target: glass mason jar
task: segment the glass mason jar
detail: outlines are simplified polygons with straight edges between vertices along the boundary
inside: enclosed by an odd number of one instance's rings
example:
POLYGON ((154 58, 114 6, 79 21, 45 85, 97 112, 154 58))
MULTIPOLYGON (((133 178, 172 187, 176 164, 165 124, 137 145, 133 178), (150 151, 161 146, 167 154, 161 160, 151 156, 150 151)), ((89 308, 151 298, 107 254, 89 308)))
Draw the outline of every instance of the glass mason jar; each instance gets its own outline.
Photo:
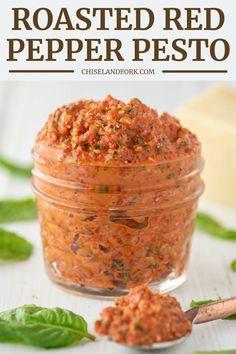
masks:
POLYGON ((148 282, 152 288, 165 292, 178 287, 185 279, 198 199, 204 188, 200 175, 204 164, 200 153, 178 160, 161 162, 155 165, 119 167, 80 165, 59 158, 54 150, 35 146, 33 154, 35 165, 32 182, 34 192, 36 196, 46 268, 50 278, 59 285, 81 294, 106 297, 114 297, 126 293, 129 288, 148 282))

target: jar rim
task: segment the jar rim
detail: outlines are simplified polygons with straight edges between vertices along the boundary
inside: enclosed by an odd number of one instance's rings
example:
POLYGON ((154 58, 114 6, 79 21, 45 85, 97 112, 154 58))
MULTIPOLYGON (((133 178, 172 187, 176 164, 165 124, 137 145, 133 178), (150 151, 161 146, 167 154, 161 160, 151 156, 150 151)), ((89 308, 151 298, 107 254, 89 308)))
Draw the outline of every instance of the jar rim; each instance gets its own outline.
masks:
MULTIPOLYGON (((90 183, 86 183, 76 182, 64 179, 51 176, 41 171, 35 166, 34 167, 32 171, 32 176, 35 177, 39 178, 44 181, 53 185, 61 187, 65 187, 69 189, 83 190, 87 190, 90 189, 86 186, 92 186, 92 184, 90 183)), ((199 166, 193 170, 188 173, 176 179, 180 182, 199 174, 203 171, 205 163, 203 158, 201 158, 199 166)), ((166 186, 168 187, 171 183, 170 181, 166 181, 166 183, 162 183, 160 187, 166 186)), ((137 186, 134 187, 136 188, 130 188, 126 190, 128 192, 137 191, 137 186)), ((142 191, 145 191, 150 189, 149 185, 142 187, 142 191)), ((157 185, 152 185, 151 187, 152 189, 157 188, 157 185)), ((105 183, 109 186, 112 186, 112 184, 109 184, 105 183)), ((81 167, 88 167, 83 165, 82 165, 81 167)), ((104 167, 102 166, 98 166, 102 168, 104 167)), ((99 167, 97 166, 91 166, 94 167, 99 167)), ((158 166, 157 164, 155 167, 158 166)))
POLYGON ((187 154, 178 158, 166 160, 155 161, 153 162, 145 161, 141 163, 136 163, 128 164, 130 163, 122 164, 113 164, 103 162, 100 163, 91 161, 91 163, 84 163, 80 161, 71 161, 67 158, 59 158, 59 155, 55 154, 56 158, 50 158, 48 154, 44 156, 42 153, 45 149, 48 153, 49 150, 56 151, 56 149, 49 147, 45 147, 42 150, 42 144, 40 154, 36 149, 37 144, 33 148, 31 153, 33 161, 36 163, 40 163, 41 158, 47 159, 53 162, 61 163, 65 165, 80 167, 84 167, 114 169, 130 169, 135 170, 133 169, 148 168, 155 168, 159 166, 181 162, 185 162, 195 158, 196 156, 200 157, 204 167, 204 160, 201 154, 201 148, 193 154, 187 154))

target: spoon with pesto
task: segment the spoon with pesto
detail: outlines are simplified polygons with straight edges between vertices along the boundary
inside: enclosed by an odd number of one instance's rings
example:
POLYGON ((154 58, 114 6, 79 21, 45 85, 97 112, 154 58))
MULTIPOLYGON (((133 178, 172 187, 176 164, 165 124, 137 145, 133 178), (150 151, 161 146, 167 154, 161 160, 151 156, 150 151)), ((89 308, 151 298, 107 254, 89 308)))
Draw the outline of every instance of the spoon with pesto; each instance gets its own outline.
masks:
POLYGON ((175 298, 169 295, 161 295, 158 293, 154 294, 146 284, 142 286, 131 289, 128 295, 120 297, 116 302, 114 307, 108 307, 103 309, 100 320, 96 321, 95 326, 95 331, 99 334, 106 337, 110 340, 119 344, 126 345, 138 349, 156 350, 171 347, 181 343, 186 340, 191 333, 193 324, 198 324, 224 318, 236 313, 236 297, 224 300, 221 300, 193 308, 185 312, 183 312, 179 303, 175 298))

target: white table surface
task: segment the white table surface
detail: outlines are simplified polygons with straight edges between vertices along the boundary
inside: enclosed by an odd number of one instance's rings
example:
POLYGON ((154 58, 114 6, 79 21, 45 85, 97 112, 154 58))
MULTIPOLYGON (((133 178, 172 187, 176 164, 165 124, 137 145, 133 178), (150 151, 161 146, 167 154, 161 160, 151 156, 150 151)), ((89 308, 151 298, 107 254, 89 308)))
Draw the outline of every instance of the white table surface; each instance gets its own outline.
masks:
MULTIPOLYGON (((86 318, 90 331, 93 331, 93 323, 97 319, 102 308, 106 306, 111 302, 83 298, 63 291, 52 283, 47 277, 44 270, 38 222, 6 225, 7 228, 23 235, 34 243, 35 249, 33 256, 25 262, 10 263, 0 264, 0 311, 30 303, 51 307, 59 306, 64 307, 80 314, 86 318)), ((29 84, 18 83, 16 84, 0 84, 0 107, 1 111, 0 126, 0 150, 12 157, 16 157, 20 160, 26 160, 33 141, 33 136, 45 119, 46 112, 59 102, 63 103, 75 98, 68 93, 69 84, 62 85, 58 94, 55 84, 29 84), (50 96, 54 103, 49 105, 46 100, 53 87, 55 94, 50 96), (63 90, 65 94, 65 99, 63 102, 63 90), (32 87, 36 90, 32 92, 32 87)), ((230 270, 229 264, 236 256, 236 243, 218 240, 195 231, 187 282, 182 287, 172 292, 180 301, 184 309, 187 309, 191 300, 236 296, 236 274, 230 270)), ((174 349, 162 351, 167 354, 190 354, 197 350, 214 350, 236 348, 236 321, 218 321, 210 324, 196 325, 192 335, 185 343, 174 349)), ((74 347, 63 349, 51 350, 50 353, 76 354, 88 354, 96 352, 96 354, 125 354, 132 353, 136 351, 100 340, 93 343, 83 343, 74 347)), ((0 170, 0 197, 12 196, 16 197, 27 196, 31 193, 29 183, 12 178, 4 172, 0 170)), ((236 228, 236 211, 222 206, 205 204, 201 207, 211 211, 228 225, 236 228)), ((44 353, 47 351, 24 346, 8 344, 0 344, 0 354, 23 354, 44 353)), ((168 87, 165 85, 161 110, 167 106, 168 87)), ((91 88, 92 95, 88 96, 89 87, 87 84, 84 96, 93 97, 97 95, 97 86, 91 88)), ((192 84, 190 92, 194 93, 199 84, 192 84)), ((106 86, 102 88, 101 97, 105 91, 113 93, 106 86)), ((174 109, 178 101, 176 97, 171 107, 174 109)), ((78 99, 83 91, 80 86, 77 97, 78 99)), ((114 85, 113 89, 117 95, 118 86, 114 85)), ((186 95, 188 90, 186 86, 182 87, 186 95)), ((121 83, 119 84, 119 93, 122 89, 121 83)), ((135 88, 128 85, 128 90, 135 88)), ((176 82, 173 88, 179 87, 176 82)), ((157 91, 162 92, 157 86, 157 91)))

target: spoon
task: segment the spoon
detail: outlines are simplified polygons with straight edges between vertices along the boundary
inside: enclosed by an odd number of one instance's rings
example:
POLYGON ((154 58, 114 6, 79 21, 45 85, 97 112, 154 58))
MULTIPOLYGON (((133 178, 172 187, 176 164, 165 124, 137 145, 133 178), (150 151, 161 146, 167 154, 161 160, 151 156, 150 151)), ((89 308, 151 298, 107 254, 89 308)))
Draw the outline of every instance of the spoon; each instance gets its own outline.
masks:
MULTIPOLYGON (((225 318, 226 317, 236 314, 236 297, 218 301, 200 306, 186 311, 185 314, 189 321, 193 324, 199 324, 225 318)), ((165 342, 159 342, 152 345, 140 345, 131 347, 135 349, 146 350, 159 350, 175 346, 185 341, 190 335, 189 333, 181 338, 165 342)), ((112 342, 112 337, 108 339, 112 342)))

